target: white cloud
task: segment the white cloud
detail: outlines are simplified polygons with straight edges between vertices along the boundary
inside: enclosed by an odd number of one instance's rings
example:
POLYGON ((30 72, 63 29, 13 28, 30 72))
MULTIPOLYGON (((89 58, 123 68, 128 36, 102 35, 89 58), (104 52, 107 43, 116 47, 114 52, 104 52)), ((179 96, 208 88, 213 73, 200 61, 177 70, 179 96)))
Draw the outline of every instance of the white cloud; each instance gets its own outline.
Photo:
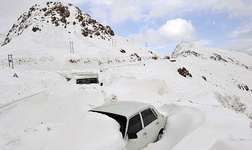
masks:
MULTIPOLYGON (((84 11, 89 12, 91 16, 107 24, 118 23, 126 21, 129 19, 135 21, 150 21, 153 19, 168 17, 181 16, 186 15, 189 13, 197 14, 203 11, 210 10, 208 11, 227 12, 231 16, 252 16, 252 5, 250 1, 251 0, 203 0, 205 1, 199 0, 154 0, 115 0, 72 0, 68 2, 75 4, 84 11)), ((32 5, 39 2, 45 1, 47 0, 3 0, 3 3, 1 0, 0 12, 1 22, 7 22, 4 24, 13 24, 13 20, 15 21, 18 17, 32 5)))
POLYGON ((179 41, 183 40, 190 41, 194 41, 196 38, 196 34, 195 27, 190 23, 192 22, 180 18, 176 19, 167 21, 163 26, 162 25, 158 31, 160 34, 161 35, 167 39, 175 41, 179 41))
POLYGON ((229 41, 226 45, 223 46, 223 48, 232 50, 241 52, 249 54, 252 54, 252 38, 245 38, 243 39, 238 39, 229 41))
MULTIPOLYGON (((212 13, 221 13, 223 12, 233 18, 235 17, 240 19, 237 21, 244 20, 251 20, 252 12, 252 4, 251 0, 173 0, 136 0, 72 0, 67 2, 72 3, 84 11, 88 12, 91 16, 99 21, 111 26, 112 26, 118 23, 122 24, 125 23, 126 25, 128 20, 132 20, 140 26, 142 24, 146 24, 150 25, 154 21, 153 27, 159 24, 158 19, 162 18, 171 18, 195 15, 201 16, 203 15, 207 16, 212 13)), ((143 28, 140 33, 131 35, 128 37, 134 37, 136 41, 139 41, 143 43, 147 42, 149 44, 163 46, 163 44, 184 40, 193 41, 197 40, 196 33, 196 29, 190 21, 182 19, 176 19, 168 21, 158 29, 148 28, 143 28)), ((21 14, 29 9, 33 4, 42 2, 48 0, 2 0, 0 7, 0 20, 1 24, 0 33, 7 32, 21 14)), ((252 38, 252 22, 248 23, 243 23, 241 26, 234 30, 229 32, 228 36, 234 38, 243 38, 239 41, 249 46, 248 42, 252 43, 251 40, 244 40, 244 38, 250 39, 252 38)), ((240 45, 242 49, 246 49, 238 42, 239 40, 229 41, 227 46, 236 47, 236 45, 240 45)), ((200 40, 195 42, 200 45, 211 45, 213 44, 211 40, 200 40)), ((219 23, 209 19, 204 25, 216 25, 219 23)), ((125 26, 125 28, 135 28, 131 26, 125 26)), ((248 50, 252 47, 247 46, 248 50)))
POLYGON ((229 37, 233 37, 248 38, 252 38, 252 22, 244 22, 241 26, 236 29, 232 31, 228 34, 229 37))
POLYGON ((234 18, 232 17, 247 16, 252 16, 252 6, 251 2, 246 1, 242 0, 221 0, 212 7, 212 8, 214 11, 227 12, 229 13, 229 17, 234 18))
POLYGON ((183 40, 189 41, 193 41, 196 40, 196 34, 195 27, 190 23, 192 22, 179 18, 178 19, 170 20, 168 21, 158 29, 156 30, 155 30, 148 28, 143 28, 140 34, 133 34, 128 37, 133 38, 138 42, 143 43, 147 43, 151 45, 160 45, 165 44, 169 42, 179 42, 183 40))
POLYGON ((138 41, 137 42, 146 44, 147 43, 153 45, 159 45, 165 43, 165 41, 159 33, 160 32, 158 32, 155 30, 148 28, 146 29, 142 29, 141 33, 137 34, 132 34, 127 37, 133 38, 136 40, 134 41, 138 41))
POLYGON ((246 53, 250 55, 252 55, 252 47, 244 51, 246 53))
POLYGON ((129 0, 103 0, 87 0, 83 1, 83 5, 81 5, 82 0, 74 0, 74 4, 78 4, 79 6, 83 6, 83 11, 87 11, 86 12, 89 10, 92 16, 98 20, 103 20, 106 22, 117 23, 125 21, 128 19, 134 20, 135 21, 140 20, 144 17, 142 15, 142 11, 144 8, 144 2, 140 0, 141 1, 129 0), (88 7, 84 7, 86 6, 90 6, 88 7))
POLYGON ((153 18, 161 18, 169 16, 178 16, 184 15, 190 13, 196 13, 208 10, 214 12, 227 12, 231 16, 252 16, 252 6, 251 2, 242 0, 203 0, 205 1, 199 0, 154 0, 156 1, 150 0, 108 0, 104 1, 100 0, 73 0, 72 3, 80 5, 85 3, 92 7, 91 12, 93 14, 98 14, 93 17, 98 18, 99 14, 95 12, 106 12, 107 16, 101 15, 107 18, 100 18, 102 20, 106 19, 113 23, 116 23, 124 21, 128 19, 131 19, 135 21, 144 20, 149 20, 153 18))

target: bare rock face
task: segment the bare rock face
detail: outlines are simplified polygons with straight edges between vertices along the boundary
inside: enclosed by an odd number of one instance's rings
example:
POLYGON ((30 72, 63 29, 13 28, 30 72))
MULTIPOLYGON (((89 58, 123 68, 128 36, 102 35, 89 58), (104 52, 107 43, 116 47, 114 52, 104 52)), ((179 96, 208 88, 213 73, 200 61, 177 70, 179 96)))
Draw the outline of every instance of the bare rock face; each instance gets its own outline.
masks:
POLYGON ((191 73, 184 67, 182 68, 180 68, 177 70, 180 75, 186 77, 192 77, 191 73))
POLYGON ((63 28, 70 33, 74 32, 79 33, 83 36, 93 38, 91 37, 97 36, 105 40, 105 39, 109 40, 113 36, 115 35, 113 30, 109 26, 105 26, 100 23, 96 20, 92 18, 89 14, 81 11, 80 9, 69 3, 55 2, 47 2, 40 5, 36 4, 29 9, 29 11, 21 15, 16 22, 9 31, 2 45, 9 43, 13 38, 18 36, 22 34, 25 30, 31 30, 34 32, 42 32, 47 29, 46 26, 55 26, 55 28, 63 28))

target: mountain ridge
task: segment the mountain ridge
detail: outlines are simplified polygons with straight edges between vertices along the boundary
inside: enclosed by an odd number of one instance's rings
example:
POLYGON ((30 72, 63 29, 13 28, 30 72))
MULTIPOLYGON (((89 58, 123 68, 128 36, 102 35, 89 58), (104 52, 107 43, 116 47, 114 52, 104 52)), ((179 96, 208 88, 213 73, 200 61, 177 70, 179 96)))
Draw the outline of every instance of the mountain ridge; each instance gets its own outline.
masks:
POLYGON ((34 32, 41 32, 44 26, 53 25, 57 27, 65 28, 69 33, 74 32, 80 32, 83 36, 92 38, 94 36, 99 36, 103 39, 107 39, 108 41, 111 37, 115 35, 114 31, 108 26, 104 26, 99 22, 91 17, 88 13, 82 11, 77 7, 69 3, 58 2, 54 2, 50 1, 51 2, 47 2, 40 4, 36 4, 30 8, 28 12, 26 12, 19 17, 16 23, 14 23, 12 27, 6 36, 2 45, 5 45, 10 42, 12 38, 16 37, 20 35, 28 28, 34 32))
POLYGON ((195 57, 200 58, 203 60, 210 60, 218 62, 226 63, 230 63, 242 67, 251 71, 252 71, 252 62, 250 61, 252 58, 251 56, 247 54, 229 50, 216 48, 208 48, 199 46, 193 43, 187 42, 182 42, 178 44, 171 55, 172 56, 170 57, 175 59, 179 57, 195 57))
MULTIPOLYGON (((111 64, 138 62, 154 59, 163 59, 165 55, 154 51, 151 49, 138 44, 131 40, 116 35, 112 29, 108 26, 103 25, 89 15, 70 3, 56 2, 47 2, 40 4, 36 4, 31 7, 29 11, 20 16, 18 20, 10 30, 5 39, 4 43, 1 47, 2 55, 13 54, 15 59, 13 63, 17 66, 24 64, 35 69, 38 63, 46 64, 47 63, 60 63, 58 65, 72 67, 76 64, 86 66, 98 64, 98 65, 111 64), (31 58, 27 58, 28 52, 31 58)), ((4 64, 4 59, 0 63, 4 64)))

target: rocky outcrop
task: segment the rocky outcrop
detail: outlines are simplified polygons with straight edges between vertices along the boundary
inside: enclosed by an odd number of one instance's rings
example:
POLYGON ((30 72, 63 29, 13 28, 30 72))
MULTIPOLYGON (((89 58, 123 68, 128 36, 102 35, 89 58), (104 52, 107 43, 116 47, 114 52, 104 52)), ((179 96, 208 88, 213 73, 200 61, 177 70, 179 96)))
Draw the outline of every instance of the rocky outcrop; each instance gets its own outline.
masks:
POLYGON ((180 68, 177 70, 179 74, 185 77, 192 77, 191 73, 184 67, 180 68))

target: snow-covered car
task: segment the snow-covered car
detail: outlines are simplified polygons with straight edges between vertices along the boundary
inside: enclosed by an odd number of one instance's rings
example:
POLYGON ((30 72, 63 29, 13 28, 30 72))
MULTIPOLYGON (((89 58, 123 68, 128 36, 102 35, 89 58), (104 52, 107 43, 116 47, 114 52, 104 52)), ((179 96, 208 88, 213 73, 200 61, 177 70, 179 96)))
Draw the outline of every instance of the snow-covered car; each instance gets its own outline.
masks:
POLYGON ((73 74, 73 75, 76 80, 76 84, 99 84, 99 82, 98 78, 99 78, 97 73, 77 73, 73 74))
POLYGON ((116 102, 108 104, 106 104, 92 109, 89 111, 104 114, 114 119, 119 123, 120 127, 120 132, 122 133, 122 137, 123 137, 127 144, 126 148, 128 149, 126 150, 137 150, 142 148, 146 146, 150 143, 158 141, 162 136, 163 132, 164 132, 167 118, 165 117, 156 110, 152 105, 144 103, 139 102, 119 101, 120 102, 116 102))

